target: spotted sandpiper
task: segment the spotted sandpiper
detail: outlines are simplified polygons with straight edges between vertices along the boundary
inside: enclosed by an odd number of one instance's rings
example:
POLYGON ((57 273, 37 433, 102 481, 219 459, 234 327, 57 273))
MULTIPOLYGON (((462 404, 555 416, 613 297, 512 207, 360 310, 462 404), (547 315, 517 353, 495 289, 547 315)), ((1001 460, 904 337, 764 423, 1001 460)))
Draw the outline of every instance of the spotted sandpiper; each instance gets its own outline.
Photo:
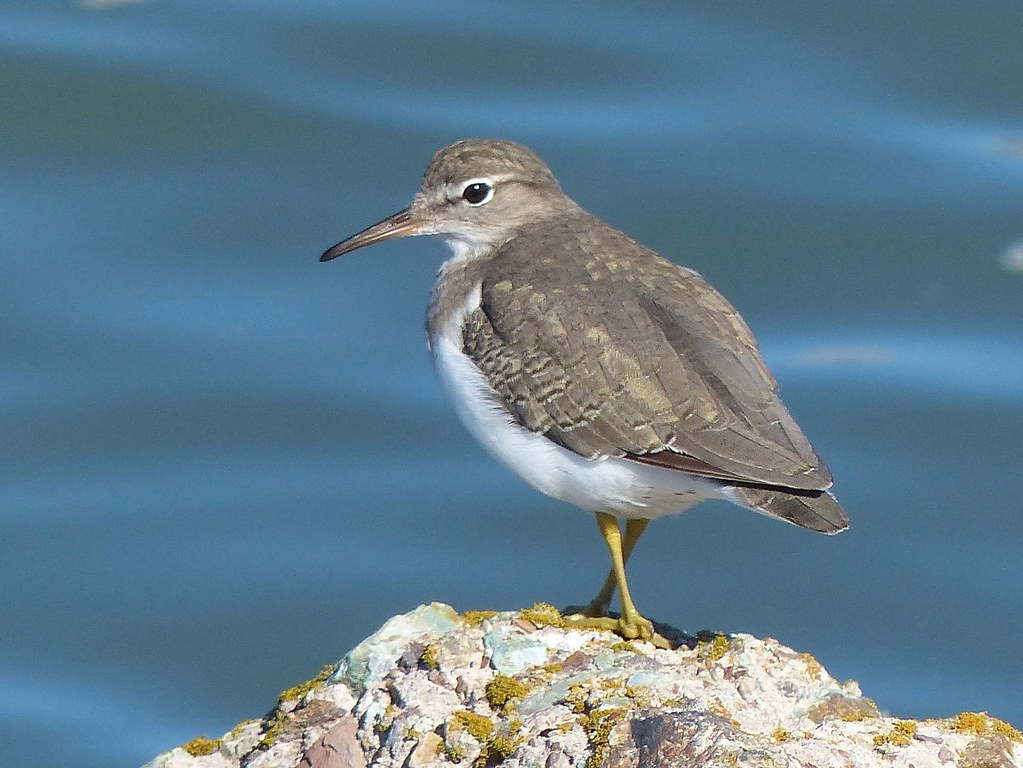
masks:
POLYGON ((777 383, 761 358, 756 341, 735 308, 694 271, 668 261, 587 212, 564 194, 548 166, 528 148, 506 140, 461 140, 440 150, 429 163, 421 188, 408 207, 325 251, 321 262, 387 239, 425 234, 440 235, 453 254, 441 267, 429 303, 427 326, 429 346, 438 375, 465 426, 489 453, 539 491, 593 512, 610 553, 612 568, 599 594, 573 620, 582 625, 613 629, 625 637, 664 642, 633 605, 624 566, 650 519, 678 513, 707 498, 719 498, 802 527, 832 535, 849 527, 847 516, 829 491, 831 474, 777 395, 777 383), (615 587, 620 594, 620 618, 607 615, 615 587))

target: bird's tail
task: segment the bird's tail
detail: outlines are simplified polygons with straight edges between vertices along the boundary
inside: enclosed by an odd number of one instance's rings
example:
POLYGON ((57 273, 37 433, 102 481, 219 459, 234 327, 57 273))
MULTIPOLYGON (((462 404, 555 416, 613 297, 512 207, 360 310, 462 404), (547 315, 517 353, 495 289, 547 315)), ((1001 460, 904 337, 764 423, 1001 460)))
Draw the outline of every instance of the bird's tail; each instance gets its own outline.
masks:
POLYGON ((729 490, 737 503, 754 511, 812 530, 828 534, 833 534, 846 530, 849 526, 848 517, 833 495, 827 491, 810 492, 804 491, 792 492, 759 486, 731 486, 729 490))

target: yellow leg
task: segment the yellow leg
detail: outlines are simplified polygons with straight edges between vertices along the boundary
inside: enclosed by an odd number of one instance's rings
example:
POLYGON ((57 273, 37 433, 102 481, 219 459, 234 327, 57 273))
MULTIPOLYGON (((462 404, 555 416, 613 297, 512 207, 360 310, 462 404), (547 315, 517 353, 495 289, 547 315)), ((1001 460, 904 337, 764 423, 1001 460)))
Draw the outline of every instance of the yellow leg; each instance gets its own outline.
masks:
POLYGON ((598 525, 607 545, 612 563, 612 570, 619 592, 622 610, 619 624, 622 635, 629 639, 640 637, 647 639, 653 635, 652 624, 640 616, 634 605, 628 588, 625 571, 621 533, 617 519, 611 515, 599 512, 595 513, 598 525))
MULTIPOLYGON (((583 611, 585 615, 592 617, 606 616, 617 584, 617 577, 612 567, 599 593, 583 611)), ((627 563, 634 549, 636 544, 648 525, 650 519, 640 518, 629 518, 626 522, 625 534, 622 543, 622 553, 623 565, 627 563)))
POLYGON ((630 553, 646 526, 646 521, 629 521, 626 526, 626 537, 624 546, 617 518, 605 513, 595 513, 596 520, 607 545, 612 563, 611 574, 604 587, 593 603, 605 602, 603 615, 593 616, 587 608, 580 614, 565 617, 572 626, 614 631, 627 639, 643 639, 661 648, 671 648, 670 643, 663 637, 655 633, 652 623, 637 612, 626 582, 625 568, 626 552, 630 553), (620 618, 616 619, 606 616, 606 605, 616 586, 619 592, 622 610, 620 618))

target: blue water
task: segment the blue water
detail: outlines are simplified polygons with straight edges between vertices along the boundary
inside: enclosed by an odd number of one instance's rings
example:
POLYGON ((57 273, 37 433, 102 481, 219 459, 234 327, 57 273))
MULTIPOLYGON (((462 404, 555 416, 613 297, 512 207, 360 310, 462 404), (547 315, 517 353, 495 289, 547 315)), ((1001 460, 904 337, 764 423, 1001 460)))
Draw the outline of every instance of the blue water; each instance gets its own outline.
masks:
POLYGON ((832 469, 853 529, 829 539, 714 503, 652 526, 629 569, 633 594, 644 613, 679 626, 767 634, 816 655, 837 678, 855 678, 883 710, 905 717, 939 717, 977 709, 1023 725, 1023 517, 1017 489, 1023 446, 1023 271, 1010 255, 1023 238, 1023 7, 1014 2, 843 5, 796 3, 527 4, 256 2, 25 2, 0 7, 0 767, 133 766, 200 733, 216 735, 272 706, 277 692, 333 661, 392 614, 437 599, 467 610, 589 599, 607 569, 603 547, 588 516, 534 493, 480 453, 440 395, 423 345, 422 312, 443 247, 425 239, 377 246, 323 266, 316 259, 326 247, 407 204, 433 151, 458 137, 512 137, 538 150, 578 202, 671 258, 699 270, 737 305, 758 336, 788 404, 832 469))

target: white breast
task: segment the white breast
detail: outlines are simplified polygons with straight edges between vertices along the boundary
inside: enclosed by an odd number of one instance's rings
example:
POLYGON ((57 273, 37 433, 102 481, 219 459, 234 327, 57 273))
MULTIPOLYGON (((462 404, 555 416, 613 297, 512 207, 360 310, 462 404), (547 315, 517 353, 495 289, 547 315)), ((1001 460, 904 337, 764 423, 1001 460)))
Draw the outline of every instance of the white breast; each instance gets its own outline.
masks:
POLYGON ((431 339, 431 352, 438 375, 461 420, 479 443, 500 462, 539 491, 591 511, 602 511, 622 517, 652 518, 679 512, 709 496, 728 497, 720 483, 682 472, 654 467, 614 457, 587 459, 518 424, 500 402, 498 397, 471 359, 463 353, 462 327, 467 315, 479 307, 481 287, 477 285, 460 308, 431 339))

